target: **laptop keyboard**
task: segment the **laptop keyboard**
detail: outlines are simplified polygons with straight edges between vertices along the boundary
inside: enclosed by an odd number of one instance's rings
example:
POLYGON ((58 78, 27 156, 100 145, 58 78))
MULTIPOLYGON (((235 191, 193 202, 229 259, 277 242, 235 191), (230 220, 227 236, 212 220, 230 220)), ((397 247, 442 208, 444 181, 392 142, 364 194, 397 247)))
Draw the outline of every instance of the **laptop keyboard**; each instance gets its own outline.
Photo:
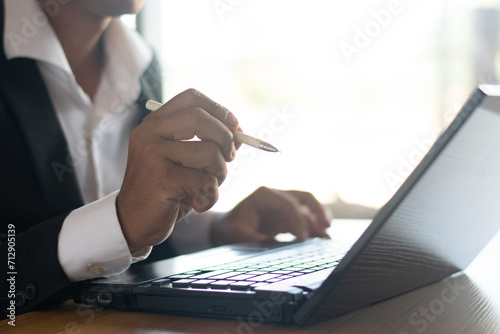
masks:
POLYGON ((177 288, 246 291, 259 287, 327 269, 333 269, 345 255, 345 249, 339 252, 339 247, 330 240, 326 239, 315 239, 310 242, 307 242, 253 257, 220 265, 195 270, 173 275, 150 282, 147 286, 156 287, 162 287, 177 288))

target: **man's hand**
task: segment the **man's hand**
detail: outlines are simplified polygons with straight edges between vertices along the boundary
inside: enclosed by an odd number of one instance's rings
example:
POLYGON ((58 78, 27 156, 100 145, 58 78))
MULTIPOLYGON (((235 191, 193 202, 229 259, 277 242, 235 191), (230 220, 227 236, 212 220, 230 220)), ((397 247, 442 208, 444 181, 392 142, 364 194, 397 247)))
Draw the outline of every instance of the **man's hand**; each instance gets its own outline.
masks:
POLYGON ((221 219, 212 226, 211 235, 212 241, 217 245, 221 245, 247 241, 254 241, 270 239, 281 233, 289 232, 293 234, 300 240, 310 237, 329 237, 325 230, 329 227, 331 219, 317 200, 310 193, 297 191, 282 191, 261 187, 241 202, 221 219))
POLYGON ((213 206, 218 198, 218 188, 227 176, 226 163, 234 159, 238 145, 234 145, 233 134, 239 127, 236 117, 226 109, 195 90, 191 89, 176 96, 159 109, 148 115, 138 127, 134 129, 130 137, 127 166, 123 183, 116 204, 119 221, 131 252, 160 243, 170 235, 176 222, 182 218, 192 209, 198 212, 204 212, 213 206), (201 141, 187 141, 196 136, 201 141))

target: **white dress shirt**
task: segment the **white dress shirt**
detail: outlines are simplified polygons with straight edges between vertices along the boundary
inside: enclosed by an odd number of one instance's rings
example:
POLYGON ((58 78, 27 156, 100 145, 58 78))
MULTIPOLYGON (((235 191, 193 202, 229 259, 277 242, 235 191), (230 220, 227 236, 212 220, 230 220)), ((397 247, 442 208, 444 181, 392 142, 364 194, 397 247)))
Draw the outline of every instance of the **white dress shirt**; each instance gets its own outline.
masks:
MULTIPOLYGON (((133 261, 146 258, 152 248, 148 248, 131 255, 117 217, 115 203, 123 178, 126 165, 129 133, 140 123, 138 108, 134 103, 139 96, 141 89, 139 79, 151 62, 153 53, 149 45, 133 30, 125 26, 120 19, 113 19, 103 35, 104 47, 106 58, 103 72, 93 102, 78 84, 66 58, 64 51, 44 12, 37 0, 5 0, 5 22, 4 45, 7 59, 22 57, 36 60, 52 101, 67 142, 73 161, 68 163, 75 174, 85 205, 69 214, 62 226, 59 236, 58 257, 63 269, 70 280, 75 281, 120 273, 127 269, 133 261)), ((211 216, 193 214, 187 220, 178 223, 171 237, 174 248, 180 252, 188 252, 210 247, 209 232, 211 216), (189 224, 196 221, 196 225, 189 224)))

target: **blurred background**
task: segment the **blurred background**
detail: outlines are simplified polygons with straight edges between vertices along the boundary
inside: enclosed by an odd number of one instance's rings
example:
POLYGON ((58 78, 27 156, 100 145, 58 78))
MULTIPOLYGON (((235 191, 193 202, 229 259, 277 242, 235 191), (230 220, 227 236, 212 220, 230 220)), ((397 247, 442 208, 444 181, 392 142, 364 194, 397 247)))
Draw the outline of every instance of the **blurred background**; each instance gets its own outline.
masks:
POLYGON ((149 0, 139 17, 124 17, 125 21, 142 32, 156 50, 163 67, 165 101, 188 88, 194 87, 235 112, 245 132, 276 145, 283 152, 275 154, 242 147, 235 161, 229 164, 229 177, 223 185, 216 210, 228 210, 260 185, 284 189, 310 190, 323 203, 335 203, 337 217, 370 217, 374 211, 363 207, 379 208, 389 199, 420 160, 438 134, 452 119, 477 84, 497 82, 500 1, 464 0, 359 0, 355 1, 307 0, 149 0))

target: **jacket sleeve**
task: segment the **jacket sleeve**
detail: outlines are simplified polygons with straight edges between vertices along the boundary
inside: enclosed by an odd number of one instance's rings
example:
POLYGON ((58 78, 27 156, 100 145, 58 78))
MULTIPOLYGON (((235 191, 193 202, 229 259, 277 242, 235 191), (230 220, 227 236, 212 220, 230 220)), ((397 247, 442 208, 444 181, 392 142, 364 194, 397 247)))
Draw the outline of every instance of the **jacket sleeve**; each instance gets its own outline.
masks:
POLYGON ((3 317, 25 313, 41 306, 67 299, 66 288, 70 286, 70 282, 59 264, 57 255, 58 235, 67 213, 54 218, 37 224, 22 233, 16 234, 15 224, 2 224, 3 229, 2 240, 0 244, 1 254, 1 275, 0 280, 2 308, 3 317))

